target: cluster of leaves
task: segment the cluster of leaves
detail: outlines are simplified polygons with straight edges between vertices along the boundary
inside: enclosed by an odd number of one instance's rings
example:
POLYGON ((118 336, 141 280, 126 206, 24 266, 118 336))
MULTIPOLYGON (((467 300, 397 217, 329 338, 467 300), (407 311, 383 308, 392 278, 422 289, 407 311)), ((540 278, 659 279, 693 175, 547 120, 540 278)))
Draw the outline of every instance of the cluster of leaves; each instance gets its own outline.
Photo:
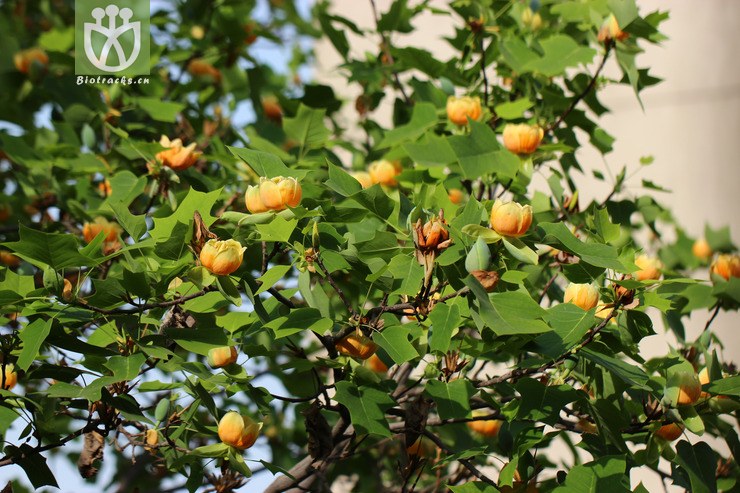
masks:
MULTIPOLYGON (((192 492, 205 484, 226 492, 240 487, 255 469, 283 473, 267 491, 297 488, 328 492, 335 478, 357 475, 358 491, 532 491, 630 491, 629 470, 647 467, 692 492, 734 488, 740 444, 732 423, 740 390, 733 365, 719 358, 710 320, 698 341, 685 340, 684 323, 695 309, 736 310, 740 299, 739 278, 709 280, 702 261, 691 254, 692 241, 657 200, 626 191, 627 169, 616 174, 604 200, 579 206, 576 179, 581 170, 575 154, 586 134, 589 145, 607 154, 614 140, 597 122, 606 109, 598 100, 598 89, 610 83, 630 84, 637 93, 658 81, 634 63, 641 44, 660 42, 661 11, 641 16, 631 0, 540 2, 489 0, 454 1, 445 9, 395 0, 386 13, 375 10, 375 29, 366 32, 319 1, 310 20, 301 17, 291 0, 269 2, 185 0, 173 11, 154 12, 149 85, 75 85, 72 2, 18 0, 0 5, 0 95, 4 118, 21 131, 0 133, 6 213, 0 240, 22 263, 0 270, 2 367, 12 364, 20 375, 18 387, 0 391, 0 430, 5 441, 0 466, 21 465, 35 486, 56 483, 44 457, 85 436, 79 471, 90 477, 98 460, 136 461, 118 487, 156 490, 172 477, 192 492), (302 83, 294 74, 309 58, 303 38, 326 36, 343 58, 348 82, 363 88, 355 106, 364 138, 347 137, 335 118, 343 103, 329 87, 302 83), (413 32, 412 20, 425 11, 458 26, 448 42, 457 54, 446 62, 420 47, 395 47, 394 34, 413 32), (279 176, 299 179, 303 196, 299 206, 279 212, 247 213, 243 196, 248 185, 279 176), (218 441, 215 424, 231 408, 264 422, 258 463, 250 468, 241 452, 218 441), (530 204, 535 218, 525 237, 510 240, 491 233, 487 220, 495 198, 530 204), (215 276, 198 263, 197 251, 211 234, 246 246, 242 267, 229 276, 215 276), (502 147, 497 136, 507 123, 534 122, 546 131, 538 152, 522 158, 502 147), (156 164, 161 134, 195 143, 203 153, 194 166, 179 172, 156 164), (442 211, 451 243, 420 263, 412 229, 442 211), (708 366, 712 379, 695 405, 677 406, 671 372, 708 366), (336 343, 358 331, 372 340, 387 371, 376 371, 336 350, 336 343), (448 121, 444 106, 454 93, 481 97, 484 117, 461 128, 448 121), (350 174, 381 158, 402 163, 396 186, 363 186, 350 174), (644 360, 639 342, 653 333, 656 312, 681 343, 663 357, 644 360), (122 226, 118 249, 103 250, 103 234, 84 245, 82 227, 101 215, 122 226), (562 300, 568 282, 598 285, 603 306, 586 311, 562 300), (290 75, 277 72, 251 53, 261 46, 283 46, 294 43, 290 75), (663 280, 635 281, 635 255, 645 249, 664 263, 663 280), (12 66, 13 53, 37 45, 49 54, 49 64, 22 74, 12 66), (208 351, 223 346, 237 346, 240 363, 215 370, 204 364, 208 351), (377 38, 378 52, 354 59, 349 33, 377 38), (687 434, 674 446, 653 433, 672 421, 682 423, 687 434), (611 13, 629 38, 598 40, 598 31, 611 13), (504 422, 494 439, 476 434, 465 424, 494 419, 504 422), (497 274, 498 284, 490 293, 469 273, 471 264, 497 274), (375 108, 393 97, 393 126, 385 129, 374 117, 375 108), (251 105, 256 119, 242 129, 229 122, 236 109, 251 105), (724 438, 733 457, 722 457, 696 434, 724 438), (213 65, 219 77, 187 73, 195 58, 213 65), (600 69, 616 57, 623 79, 604 79, 600 69), (554 457, 545 452, 557 444, 566 445, 573 457, 554 457), (533 172, 544 175, 550 190, 533 190, 533 172), (51 127, 37 126, 33 114, 48 111, 51 127), (262 104, 275 96, 282 118, 262 104), (638 242, 645 229, 652 233, 649 245, 638 242), (463 191, 464 201, 451 200, 451 190, 463 191)), ((710 247, 717 252, 733 252, 727 231, 706 231, 710 247)))

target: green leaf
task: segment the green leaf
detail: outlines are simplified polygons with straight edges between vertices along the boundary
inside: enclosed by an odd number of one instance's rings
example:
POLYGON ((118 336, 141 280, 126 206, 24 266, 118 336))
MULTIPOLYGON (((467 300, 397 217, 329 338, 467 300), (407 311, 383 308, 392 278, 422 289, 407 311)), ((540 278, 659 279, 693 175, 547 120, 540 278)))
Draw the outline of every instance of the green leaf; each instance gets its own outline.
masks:
POLYGON ((93 264, 92 260, 80 254, 77 248, 77 241, 74 236, 67 234, 46 233, 34 230, 20 224, 19 229, 20 241, 3 244, 10 248, 20 257, 39 267, 49 266, 56 271, 69 267, 88 266, 93 264))
POLYGON ((486 327, 498 335, 532 334, 550 331, 550 327, 541 319, 546 313, 531 297, 523 292, 516 291, 488 294, 478 282, 471 282, 474 278, 468 276, 464 282, 475 296, 470 300, 478 305, 478 313, 486 327))
POLYGON ((34 276, 28 275, 20 275, 9 269, 0 269, 0 305, 9 305, 24 298, 29 293, 35 289, 34 276))
POLYGON ((376 148, 383 149, 407 142, 414 141, 428 130, 437 124, 438 120, 435 106, 431 103, 424 102, 415 104, 409 123, 400 126, 386 132, 382 140, 376 148))
POLYGON ((626 474, 626 462, 623 456, 605 456, 597 460, 573 467, 568 474, 564 484, 554 489, 553 493, 630 493, 629 478, 626 474))
POLYGON ((341 381, 336 383, 336 400, 345 406, 349 411, 353 425, 359 434, 369 434, 384 437, 391 437, 388 423, 385 417, 385 412, 396 404, 387 391, 369 386, 363 386, 359 387, 347 381, 341 381))
POLYGON ((393 257, 388 266, 389 271, 397 281, 398 287, 393 290, 392 294, 416 295, 420 290, 424 276, 424 269, 415 258, 408 255, 401 254, 393 257))
POLYGON ((476 224, 468 224, 462 228, 462 232, 478 240, 482 240, 488 244, 496 243, 502 239, 500 235, 490 228, 488 227, 476 224))
POLYGON ((318 309, 310 308, 301 308, 292 310, 288 316, 278 317, 263 326, 272 330, 275 334, 276 339, 289 336, 307 330, 312 330, 318 334, 323 335, 326 331, 331 329, 333 325, 332 319, 323 317, 321 313, 318 309))
POLYGON ((535 341, 539 351, 543 354, 555 358, 570 350, 578 344, 594 323, 593 313, 585 311, 571 303, 561 303, 550 308, 545 318, 554 331, 539 335, 535 341))
POLYGON ((307 172, 288 168, 279 157, 269 153, 255 150, 227 146, 230 152, 243 161, 255 171, 260 177, 273 178, 279 176, 289 177, 290 176, 300 179, 304 177, 307 172))
POLYGON ((135 104, 150 116, 153 120, 167 123, 171 123, 175 122, 177 117, 186 106, 185 104, 171 101, 164 101, 158 98, 139 97, 134 99, 135 104))
POLYGON ((628 384, 644 390, 652 390, 647 384, 649 379, 648 375, 638 367, 612 357, 590 349, 591 348, 584 348, 579 351, 579 354, 596 364, 603 367, 628 384))
POLYGON ((7 456, 16 457, 15 463, 23 469, 34 488, 38 489, 44 486, 52 486, 59 489, 58 484, 43 455, 35 452, 34 448, 28 444, 23 444, 19 447, 11 446, 7 446, 4 451, 7 456))
POLYGON ((23 344, 16 366, 26 372, 36 358, 43 343, 51 331, 51 320, 46 320, 36 319, 21 330, 19 336, 23 344))
POLYGON ((204 328, 168 328, 165 329, 166 335, 174 340, 177 345, 188 351, 205 356, 207 355, 210 349, 222 347, 229 345, 229 341, 222 330, 214 327, 204 328))
POLYGON ((536 265, 538 261, 538 255, 518 238, 502 237, 503 243, 507 251, 516 259, 531 265, 536 265))
POLYGON ((199 457, 225 457, 228 453, 231 447, 223 442, 214 444, 198 447, 192 450, 189 454, 199 457))
POLYGON ((674 461, 682 467, 680 468, 688 474, 691 485, 691 489, 692 493, 717 493, 717 482, 715 473, 717 464, 717 455, 707 443, 701 441, 693 445, 686 440, 682 440, 676 445, 677 455, 674 461))
POLYGON ((444 166, 457 161, 457 156, 448 141, 446 137, 436 135, 430 131, 417 143, 408 143, 403 146, 411 159, 418 164, 426 166, 444 166))
POLYGON ((518 157, 506 150, 501 149, 494 131, 486 123, 476 122, 470 122, 471 133, 464 136, 452 136, 448 140, 455 153, 463 174, 466 178, 474 180, 486 175, 495 174, 501 178, 514 178, 521 164, 518 157))
POLYGON ((141 369, 146 361, 146 356, 141 353, 137 353, 127 356, 112 356, 104 366, 112 371, 112 376, 121 381, 129 381, 134 379, 138 376, 141 369))
POLYGON ((526 98, 520 98, 516 100, 499 104, 494 107, 496 114, 500 117, 507 120, 517 119, 522 117, 525 111, 533 106, 533 102, 526 98))
MULTIPOLYGON (((221 188, 206 193, 190 188, 187 195, 172 214, 166 217, 160 218, 154 218, 154 226, 150 233, 152 238, 158 241, 166 241, 172 239, 173 233, 178 224, 191 225, 195 211, 199 212, 206 226, 210 226, 217 219, 211 215, 211 210, 221 194, 221 188)), ((177 241, 181 241, 183 245, 190 242, 190 238, 177 238, 177 241)))
POLYGON ((608 0, 608 4, 617 21, 619 28, 624 29, 638 17, 638 9, 635 0, 608 0))
POLYGON ((260 234, 260 240, 268 242, 287 242, 290 238, 299 220, 295 219, 287 220, 276 214, 270 222, 263 224, 257 224, 256 227, 260 234))
POLYGON ((329 178, 325 183, 330 188, 346 198, 359 192, 362 188, 361 184, 347 172, 341 168, 327 161, 329 178))
POLYGON ((469 481, 469 482, 456 486, 448 485, 449 490, 455 493, 495 493, 499 490, 488 484, 481 481, 469 481))
POLYGON ((325 109, 315 109, 307 107, 301 103, 294 118, 283 118, 283 128, 287 136, 295 141, 301 148, 301 156, 305 150, 321 148, 326 142, 330 134, 329 129, 324 125, 325 109))
POLYGON ((386 351, 396 364, 400 364, 418 358, 419 354, 408 339, 409 330, 399 325, 393 325, 373 334, 373 341, 386 351))
POLYGON ((379 258, 389 262, 399 251, 398 241, 395 235, 391 233, 383 231, 378 231, 375 235, 373 239, 356 244, 359 258, 364 261, 374 258, 379 258))
POLYGON ((585 65, 591 62, 596 53, 594 49, 580 45, 574 41, 574 39, 566 35, 557 34, 541 41, 540 44, 544 52, 543 56, 526 64, 525 70, 538 72, 549 77, 556 76, 562 74, 566 68, 576 66, 581 64, 585 65))
POLYGON ((553 245, 562 250, 564 250, 579 256, 581 260, 592 265, 622 272, 630 272, 637 269, 632 269, 631 266, 625 266, 618 258, 618 252, 616 248, 612 246, 598 243, 585 243, 576 238, 564 223, 560 222, 558 223, 540 223, 539 226, 545 232, 545 236, 543 240, 546 244, 553 245))
POLYGON ((723 395, 727 396, 740 397, 740 375, 736 375, 734 376, 712 381, 707 388, 708 392, 715 395, 723 395))
POLYGON ((431 380, 426 383, 425 390, 437 404, 437 411, 441 419, 447 419, 464 418, 469 416, 471 411, 469 401, 476 391, 471 382, 463 379, 459 379, 449 382, 445 382, 438 380, 431 380))
POLYGON ((431 350, 442 353, 446 353, 450 345, 453 332, 460 327, 462 320, 459 307, 455 304, 450 305, 443 303, 437 303, 429 316, 432 322, 431 333, 429 343, 431 350))
POLYGON ((596 209, 594 216, 594 221, 597 231, 606 243, 612 243, 620 237, 621 231, 619 225, 613 224, 610 219, 609 214, 606 208, 596 209))
POLYGON ((395 202, 385 193, 380 185, 375 185, 367 189, 362 190, 352 195, 351 198, 377 216, 385 221, 387 221, 392 218, 395 207, 395 202))
POLYGON ((290 265, 276 265, 271 268, 263 275, 256 279, 261 283, 259 289, 254 293, 257 295, 268 290, 276 283, 284 277, 291 270, 292 266, 290 265))
POLYGON ((139 240, 147 230, 146 220, 145 215, 136 216, 132 214, 124 201, 115 202, 109 201, 108 204, 115 215, 117 220, 130 236, 135 240, 139 240))
POLYGON ((518 411, 516 415, 517 419, 523 419, 539 421, 552 425, 557 421, 561 410, 565 405, 575 401, 578 397, 578 393, 569 385, 564 384, 560 385, 546 385, 534 379, 528 378, 522 378, 515 386, 517 390, 522 397, 519 403, 518 411))

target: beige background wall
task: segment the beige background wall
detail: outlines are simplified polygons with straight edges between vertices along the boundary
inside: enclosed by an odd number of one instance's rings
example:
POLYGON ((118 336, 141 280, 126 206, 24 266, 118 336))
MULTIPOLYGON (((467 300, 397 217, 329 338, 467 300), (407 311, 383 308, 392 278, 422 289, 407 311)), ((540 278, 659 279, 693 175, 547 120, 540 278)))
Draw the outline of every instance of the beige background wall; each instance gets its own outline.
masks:
MULTIPOLYGON (((671 189, 673 194, 659 194, 658 199, 673 210, 691 236, 701 235, 706 221, 714 227, 730 225, 734 242, 740 242, 740 68, 736 62, 737 48, 740 44, 740 2, 732 0, 686 0, 678 1, 640 0, 639 4, 642 15, 658 9, 670 9, 671 15, 662 28, 669 39, 660 46, 645 45, 646 53, 640 56, 638 65, 651 67, 651 73, 665 79, 664 83, 643 92, 644 113, 628 86, 613 86, 604 90, 601 100, 613 112, 602 119, 602 126, 616 138, 615 151, 603 158, 595 151, 584 149, 578 153, 579 162, 586 168, 604 169, 605 164, 616 170, 625 164, 634 170, 641 156, 654 155, 655 163, 641 171, 635 185, 645 178, 671 189)), ((441 60, 449 58, 450 50, 440 37, 452 33, 451 19, 439 16, 425 15, 416 21, 417 30, 412 36, 398 36, 392 41, 399 46, 410 44, 422 46, 440 55, 441 60)), ((316 48, 318 56, 317 78, 338 88, 351 101, 358 93, 358 88, 341 85, 335 67, 341 62, 332 47, 327 44, 316 48)), ((740 362, 740 316, 721 312, 713 327, 725 344, 724 359, 740 362)), ((360 26, 370 28, 374 23, 369 0, 336 0, 333 7, 336 12, 351 19, 360 26)), ((658 321, 658 335, 645 339, 641 345, 646 354, 665 354, 667 345, 676 342, 672 336, 664 334, 658 321)), ((605 188, 591 180, 590 175, 578 177, 577 181, 586 199, 605 196, 605 188)), ((349 36, 353 52, 360 57, 366 49, 375 52, 378 39, 349 36)), ((694 338, 700 333, 708 317, 708 313, 697 313, 686 325, 688 338, 694 338)), ((633 483, 643 480, 649 491, 662 491, 662 484, 656 475, 649 474, 639 478, 633 476, 633 483)), ((619 76, 619 71, 613 58, 607 66, 606 75, 619 76)), ((386 11, 391 1, 378 0, 379 10, 386 11)), ((344 116, 350 120, 356 116, 351 104, 344 116)), ((706 278, 706 272, 697 272, 695 276, 706 278)), ((440 0, 431 4, 446 4, 440 0)))

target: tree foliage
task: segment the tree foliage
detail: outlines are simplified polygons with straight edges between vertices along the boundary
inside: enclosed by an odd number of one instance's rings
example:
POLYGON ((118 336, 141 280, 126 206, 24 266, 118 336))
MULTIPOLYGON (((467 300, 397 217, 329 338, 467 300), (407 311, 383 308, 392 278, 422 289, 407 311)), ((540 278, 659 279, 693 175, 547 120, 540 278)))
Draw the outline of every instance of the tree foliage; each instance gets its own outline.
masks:
POLYGON ((733 362, 723 360, 710 325, 719 310, 736 310, 740 299, 740 267, 727 231, 707 230, 704 243, 688 237, 671 213, 646 192, 660 187, 644 179, 639 193, 625 185, 648 158, 600 179, 612 190, 589 204, 579 197, 578 183, 586 183, 576 151, 585 145, 609 154, 614 139, 600 124, 599 90, 611 84, 629 84, 636 94, 660 81, 635 61, 643 48, 660 42, 665 12, 639 13, 634 0, 540 1, 477 0, 441 2, 394 0, 384 12, 371 0, 375 27, 363 30, 319 0, 305 19, 291 0, 251 1, 184 0, 152 12, 151 74, 147 84, 75 83, 73 1, 14 1, 0 4, 0 102, 3 120, 14 125, 0 133, 2 160, 0 311, 2 468, 20 466, 35 487, 63 482, 45 462, 70 442, 81 443, 82 455, 67 454, 91 482, 101 462, 116 462, 118 491, 200 490, 233 491, 255 474, 277 474, 268 491, 329 491, 338 479, 355 483, 354 491, 646 491, 630 482, 630 471, 648 468, 689 491, 704 492, 736 489, 738 440, 735 422, 740 383, 733 362), (344 60, 338 69, 360 97, 344 102, 331 87, 301 80, 312 39, 326 38, 344 60), (421 13, 455 26, 449 60, 416 45, 395 43, 400 34, 411 34, 421 13), (647 360, 638 344, 657 330, 672 330, 681 344, 647 360), (701 308, 713 312, 698 340, 686 340, 684 325, 701 308), (291 54, 287 71, 258 53, 261 46, 291 54), (375 40, 375 50, 360 55, 350 48, 355 34, 375 40), (732 455, 723 457, 704 436, 726 441, 732 455), (617 64, 623 75, 616 81, 603 75, 607 64, 617 64), (378 116, 381 105, 393 105, 391 126, 378 116), (232 122, 246 107, 255 110, 251 122, 232 122), (355 105, 352 121, 340 118, 341 109, 355 105), (533 175, 544 177, 545 188, 532 186, 533 175))

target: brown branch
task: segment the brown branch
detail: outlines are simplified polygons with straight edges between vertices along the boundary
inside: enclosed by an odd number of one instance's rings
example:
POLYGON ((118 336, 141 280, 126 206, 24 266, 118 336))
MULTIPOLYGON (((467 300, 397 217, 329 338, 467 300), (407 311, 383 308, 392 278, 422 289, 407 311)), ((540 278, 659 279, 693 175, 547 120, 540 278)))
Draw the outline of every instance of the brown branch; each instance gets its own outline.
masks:
POLYGON ((584 99, 595 86, 599 76, 604 67, 612 48, 613 43, 607 43, 603 57, 597 69, 586 88, 574 98, 569 106, 551 126, 547 127, 546 132, 550 132, 557 128, 565 119, 573 111, 580 101, 584 99))
MULTIPOLYGON (((481 472, 471 461, 467 459, 460 458, 456 460, 479 479, 493 487, 496 491, 500 491, 500 489, 495 481, 494 481, 481 472)), ((454 453, 451 449, 446 446, 437 436, 427 430, 423 430, 423 434, 447 453, 454 453)))
POLYGON ((601 330, 608 325, 612 318, 616 316, 619 306, 619 302, 616 302, 610 314, 600 323, 590 331, 587 337, 578 345, 572 349, 564 353, 556 359, 550 362, 544 364, 536 368, 516 368, 500 376, 476 383, 476 387, 486 387, 504 382, 510 380, 515 381, 522 377, 529 375, 542 373, 551 368, 563 362, 570 356, 590 343, 601 330))
POLYGON ((157 308, 166 308, 182 304, 195 298, 202 296, 208 292, 213 291, 213 288, 203 288, 205 289, 189 295, 181 296, 172 300, 154 303, 147 303, 142 305, 138 305, 136 309, 102 309, 89 304, 83 300, 77 300, 71 303, 77 306, 105 315, 124 315, 140 313, 146 310, 157 308))
MULTIPOLYGON (((378 27, 380 22, 377 6, 375 0, 370 0, 377 31, 381 37, 383 53, 387 59, 387 62, 391 65, 395 64, 391 51, 391 46, 389 37, 387 36, 385 32, 380 31, 378 27)), ((405 103, 410 106, 412 103, 401 82, 397 71, 393 69, 391 70, 394 81, 394 86, 400 91, 405 103)))

